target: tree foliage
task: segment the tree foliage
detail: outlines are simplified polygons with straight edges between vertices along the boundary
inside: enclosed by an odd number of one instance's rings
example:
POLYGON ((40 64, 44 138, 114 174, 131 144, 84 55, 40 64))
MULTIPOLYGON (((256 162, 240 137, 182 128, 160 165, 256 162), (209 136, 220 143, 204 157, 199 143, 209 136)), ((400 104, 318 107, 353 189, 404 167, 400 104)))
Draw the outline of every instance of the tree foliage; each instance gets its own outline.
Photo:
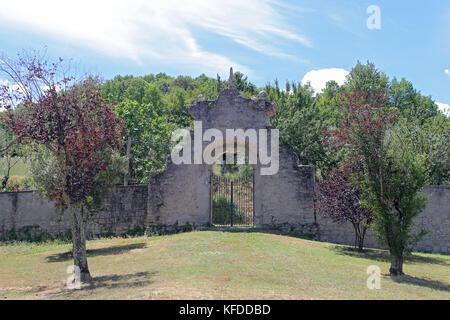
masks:
POLYGON ((0 160, 2 160, 3 167, 0 171, 0 191, 7 190, 8 183, 10 179, 11 175, 11 171, 24 157, 25 151, 24 147, 19 144, 11 129, 4 121, 3 114, 0 114, 0 160))
MULTIPOLYGON (((113 79, 105 82, 102 87, 102 95, 112 103, 116 105, 116 113, 122 119, 126 129, 125 136, 125 142, 130 136, 132 140, 131 149, 131 167, 128 179, 135 183, 145 183, 151 170, 162 169, 166 164, 166 159, 170 150, 170 140, 171 134, 175 129, 192 127, 194 121, 187 110, 186 106, 195 102, 200 93, 207 99, 215 99, 221 90, 227 87, 227 82, 221 80, 218 75, 216 79, 201 75, 196 78, 185 76, 172 77, 161 73, 155 75, 151 74, 143 77, 123 76, 117 76, 113 79)), ((247 96, 251 96, 257 93, 257 87, 248 81, 247 77, 239 72, 235 72, 234 86, 240 90, 247 96)), ((126 150, 124 142, 120 153, 125 156, 126 150)))
POLYGON ((318 182, 316 187, 317 199, 316 209, 319 214, 332 219, 336 222, 350 222, 354 228, 355 234, 355 247, 362 251, 367 228, 372 221, 372 214, 370 209, 361 206, 361 192, 347 180, 344 168, 340 167, 331 172, 326 179, 318 182))
POLYGON ((390 271, 391 275, 403 274, 403 260, 405 253, 408 253, 423 234, 411 235, 411 230, 413 218, 422 211, 427 200, 419 194, 426 182, 425 156, 418 151, 415 142, 415 137, 407 127, 398 125, 398 113, 387 108, 388 100, 387 93, 380 90, 379 94, 356 91, 346 95, 342 105, 344 115, 340 127, 332 132, 337 141, 350 150, 353 159, 360 159, 362 166, 353 166, 358 169, 350 171, 354 182, 361 191, 364 204, 374 212, 374 230, 381 241, 388 246, 392 257, 392 261, 390 271))
POLYGON ((122 141, 123 129, 121 121, 100 94, 101 84, 98 79, 90 77, 80 82, 74 80, 73 76, 68 76, 61 59, 54 63, 50 63, 38 56, 21 56, 16 60, 2 59, 0 66, 0 71, 10 76, 12 82, 17 84, 20 89, 14 92, 12 99, 10 92, 4 90, 0 101, 11 101, 6 106, 8 113, 7 123, 21 143, 31 146, 37 151, 44 148, 47 152, 39 159, 48 164, 47 171, 52 170, 48 180, 37 179, 42 194, 50 200, 54 200, 59 207, 69 209, 71 215, 74 264, 80 269, 81 281, 90 281, 91 277, 87 266, 85 228, 87 221, 86 207, 91 199, 107 190, 105 173, 112 164, 112 152, 120 148, 122 141), (14 104, 21 106, 20 112, 11 112, 14 104))

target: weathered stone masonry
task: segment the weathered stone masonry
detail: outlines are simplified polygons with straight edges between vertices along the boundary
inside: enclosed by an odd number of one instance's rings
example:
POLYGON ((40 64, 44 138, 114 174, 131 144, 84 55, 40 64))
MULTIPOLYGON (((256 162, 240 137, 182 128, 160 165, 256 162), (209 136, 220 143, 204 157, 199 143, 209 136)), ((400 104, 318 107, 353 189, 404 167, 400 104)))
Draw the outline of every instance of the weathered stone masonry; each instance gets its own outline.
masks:
MULTIPOLYGON (((422 229, 430 232, 417 245, 415 250, 419 251, 428 252, 450 254, 450 186, 426 186, 423 191, 422 194, 428 197, 427 205, 423 212, 416 217, 413 221, 414 226, 412 231, 417 234, 422 229)), ((351 245, 354 241, 354 233, 352 225, 349 223, 336 224, 329 219, 318 216, 317 220, 319 228, 319 236, 321 241, 326 241, 335 243, 351 245)), ((369 229, 365 241, 365 247, 381 248, 374 235, 369 229)))
MULTIPOLYGON (((70 222, 67 216, 62 216, 55 211, 54 205, 41 199, 35 194, 31 192, 16 192, 12 193, 0 193, 0 239, 10 238, 23 239, 35 239, 66 236, 70 238, 70 222)), ((147 225, 147 206, 152 204, 146 200, 152 186, 129 186, 127 187, 116 187, 104 201, 101 211, 91 217, 88 227, 87 237, 92 238, 102 236, 131 234, 143 234, 144 229, 147 225)), ((450 254, 450 186, 426 186, 423 192, 428 198, 427 206, 423 212, 414 219, 416 231, 422 228, 431 232, 417 245, 416 250, 419 251, 450 254)), ((349 223, 338 224, 317 215, 316 238, 325 241, 342 244, 352 245, 354 240, 354 231, 349 223)), ((380 247, 370 231, 365 242, 366 247, 380 247)), ((178 219, 180 226, 186 222, 195 223, 196 216, 185 216, 186 221, 178 219)), ((209 221, 207 217, 202 220, 198 220, 197 226, 209 221)), ((288 222, 285 227, 289 231, 289 226, 288 222)), ((305 168, 300 167, 300 172, 305 168)), ((270 223, 265 227, 271 227, 270 223)), ((294 225, 298 225, 297 221, 294 225)))
MULTIPOLYGON (((44 239, 58 237, 71 237, 69 214, 61 214, 56 212, 54 204, 41 199, 34 192, 12 192, 10 193, 0 193, 0 239, 44 239)), ((148 186, 129 186, 127 187, 116 187, 104 200, 99 212, 92 215, 86 233, 88 238, 102 236, 143 233, 147 211, 147 204, 148 186)))

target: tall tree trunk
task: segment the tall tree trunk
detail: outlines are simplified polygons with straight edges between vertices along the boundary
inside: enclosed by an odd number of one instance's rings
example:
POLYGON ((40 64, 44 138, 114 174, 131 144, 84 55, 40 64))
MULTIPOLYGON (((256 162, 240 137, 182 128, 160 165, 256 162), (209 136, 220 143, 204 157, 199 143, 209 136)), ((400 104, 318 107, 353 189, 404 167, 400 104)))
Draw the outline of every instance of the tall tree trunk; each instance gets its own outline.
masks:
POLYGON ((83 206, 80 208, 73 206, 70 207, 72 219, 72 231, 73 251, 74 265, 80 269, 80 282, 83 283, 90 282, 92 278, 89 271, 86 252, 86 243, 85 230, 86 220, 83 206))
POLYGON ((354 245, 355 249, 356 249, 361 252, 363 251, 363 247, 366 230, 366 227, 362 226, 361 227, 361 223, 355 223, 357 222, 351 224, 353 225, 355 232, 355 240, 354 245), (362 232, 361 230, 362 227, 362 232))
POLYGON ((391 266, 389 271, 391 276, 396 276, 403 275, 403 257, 398 257, 394 255, 391 254, 391 266))
POLYGON ((357 223, 352 222, 352 224, 354 228, 355 233, 354 244, 354 248, 360 250, 358 249, 360 234, 359 230, 358 225, 357 223))
POLYGON ((363 250, 365 236, 367 228, 364 226, 363 225, 363 230, 358 240, 358 250, 362 252, 363 250))

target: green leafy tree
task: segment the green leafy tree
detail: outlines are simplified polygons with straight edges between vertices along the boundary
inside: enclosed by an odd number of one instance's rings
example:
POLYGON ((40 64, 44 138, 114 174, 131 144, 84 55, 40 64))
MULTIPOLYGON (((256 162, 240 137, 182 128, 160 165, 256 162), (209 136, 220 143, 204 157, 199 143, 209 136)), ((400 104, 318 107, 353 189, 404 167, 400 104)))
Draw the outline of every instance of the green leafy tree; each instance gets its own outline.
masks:
POLYGON ((281 142, 295 152, 298 157, 301 164, 309 164, 315 166, 319 175, 323 171, 327 171, 331 166, 327 151, 322 140, 322 128, 324 124, 319 112, 318 106, 314 102, 313 92, 309 86, 303 86, 293 83, 289 85, 289 91, 280 90, 276 82, 274 86, 268 85, 266 88, 269 100, 275 101, 278 105, 277 113, 270 120, 271 125, 280 130, 280 136, 281 142))
POLYGON ((352 159, 359 159, 362 163, 352 169, 353 181, 361 192, 364 205, 371 209, 374 215, 374 230, 380 241, 388 246, 391 256, 390 275, 395 276, 403 274, 403 261, 405 254, 409 253, 425 232, 412 235, 411 230, 413 220, 425 207, 426 199, 419 194, 426 182, 426 156, 417 150, 416 136, 406 126, 396 125, 397 116, 386 108, 388 97, 384 91, 378 94, 356 91, 346 95, 342 105, 344 112, 340 128, 333 132, 334 137, 343 145, 351 151, 352 159))
POLYGON ((341 113, 339 107, 343 92, 344 88, 340 86, 337 82, 333 81, 328 81, 326 86, 322 93, 318 94, 315 98, 315 103, 318 109, 319 114, 325 127, 336 127, 339 123, 341 113))
POLYGON ((355 67, 353 67, 348 76, 344 85, 347 92, 359 91, 364 92, 368 95, 369 98, 374 98, 381 92, 389 92, 389 80, 387 76, 381 71, 377 69, 373 62, 367 61, 366 65, 358 61, 355 67))
POLYGON ((127 88, 124 93, 124 97, 127 99, 133 100, 139 102, 137 103, 142 103, 147 90, 149 85, 144 79, 140 78, 134 78, 129 81, 129 84, 127 88))
POLYGON ((176 126, 166 121, 168 120, 161 115, 161 109, 151 104, 141 104, 135 101, 127 100, 116 107, 116 113, 121 118, 126 129, 125 139, 131 138, 131 158, 132 156, 130 178, 138 182, 143 183, 147 182, 149 172, 153 170, 165 167, 167 155, 170 153, 170 141, 171 133, 176 126))
POLYGON ((430 97, 426 97, 422 95, 413 87, 412 83, 403 79, 399 82, 395 77, 391 82, 389 87, 390 101, 393 107, 399 111, 399 116, 423 125, 426 119, 436 116, 438 112, 437 106, 430 97))
POLYGON ((450 119, 442 114, 437 114, 436 116, 426 119, 423 126, 416 125, 416 127, 419 132, 420 138, 417 142, 420 147, 421 152, 427 155, 426 163, 427 175, 427 183, 434 185, 450 185, 450 163, 449 159, 450 151, 450 119))

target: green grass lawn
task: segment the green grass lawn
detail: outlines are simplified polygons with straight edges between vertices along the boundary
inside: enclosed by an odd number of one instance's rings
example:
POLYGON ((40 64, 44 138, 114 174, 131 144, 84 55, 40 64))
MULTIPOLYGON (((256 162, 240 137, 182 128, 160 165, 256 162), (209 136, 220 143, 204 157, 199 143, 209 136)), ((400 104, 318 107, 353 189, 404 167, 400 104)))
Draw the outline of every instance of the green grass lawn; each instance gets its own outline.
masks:
POLYGON ((0 244, 0 299, 308 299, 450 299, 450 256, 416 253, 406 261, 404 269, 408 275, 394 280, 387 276, 389 265, 387 252, 382 250, 368 250, 363 254, 355 252, 348 247, 274 234, 256 232, 252 233, 211 231, 201 231, 157 237, 119 238, 88 241, 88 256, 90 269, 95 281, 79 290, 68 290, 65 286, 67 268, 71 263, 71 244, 54 242, 40 244, 32 243, 0 244), (366 270, 369 265, 378 265, 383 273, 380 290, 369 290, 366 285, 367 276, 366 270))

